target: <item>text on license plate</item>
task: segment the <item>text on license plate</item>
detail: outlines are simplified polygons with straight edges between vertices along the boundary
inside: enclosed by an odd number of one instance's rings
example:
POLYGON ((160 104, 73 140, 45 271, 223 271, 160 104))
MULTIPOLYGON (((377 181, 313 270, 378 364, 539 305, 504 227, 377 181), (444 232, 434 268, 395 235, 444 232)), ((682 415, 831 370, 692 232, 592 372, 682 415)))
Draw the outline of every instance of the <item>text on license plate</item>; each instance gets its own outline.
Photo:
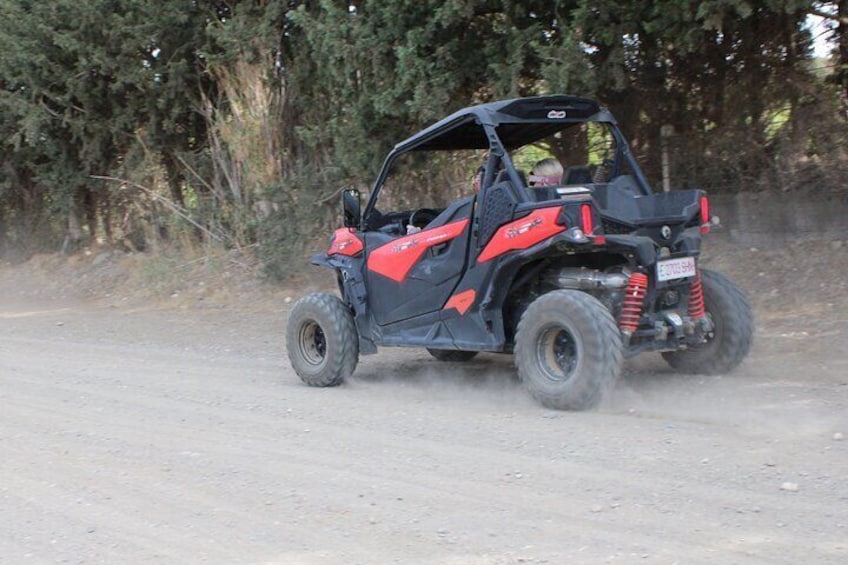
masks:
POLYGON ((680 278, 696 276, 696 267, 694 257, 684 257, 657 262, 657 279, 660 281, 666 281, 680 278))

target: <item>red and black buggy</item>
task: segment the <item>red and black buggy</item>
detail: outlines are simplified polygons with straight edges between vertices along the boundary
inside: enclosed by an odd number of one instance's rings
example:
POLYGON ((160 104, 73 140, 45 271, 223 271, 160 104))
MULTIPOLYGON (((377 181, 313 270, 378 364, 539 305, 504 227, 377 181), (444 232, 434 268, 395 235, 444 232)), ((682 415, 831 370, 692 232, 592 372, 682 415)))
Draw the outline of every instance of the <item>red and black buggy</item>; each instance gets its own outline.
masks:
POLYGON ((287 350, 294 369, 304 382, 313 386, 337 386, 354 372, 360 354, 375 354, 380 346, 425 347, 436 359, 452 362, 470 361, 478 352, 513 353, 519 376, 530 393, 548 408, 582 409, 595 405, 619 375, 624 357, 657 350, 675 370, 685 373, 719 374, 735 368, 749 352, 753 331, 753 314, 742 292, 725 276, 698 266, 702 236, 711 230, 708 198, 700 189, 653 193, 610 112, 589 99, 559 95, 501 101, 464 108, 400 143, 388 154, 363 210, 356 189, 343 193, 344 226, 334 233, 327 251, 314 257, 313 263, 336 271, 340 296, 316 292, 297 301, 288 319, 287 350), (390 180, 404 159, 427 169, 427 163, 466 163, 451 156, 468 155, 468 168, 482 163, 479 191, 438 206, 392 209, 408 201, 396 194, 416 193, 416 176, 402 175, 394 186, 390 180), (530 186, 521 162, 547 148, 564 155, 577 146, 559 185, 530 186), (391 184, 396 196, 385 194, 391 184))

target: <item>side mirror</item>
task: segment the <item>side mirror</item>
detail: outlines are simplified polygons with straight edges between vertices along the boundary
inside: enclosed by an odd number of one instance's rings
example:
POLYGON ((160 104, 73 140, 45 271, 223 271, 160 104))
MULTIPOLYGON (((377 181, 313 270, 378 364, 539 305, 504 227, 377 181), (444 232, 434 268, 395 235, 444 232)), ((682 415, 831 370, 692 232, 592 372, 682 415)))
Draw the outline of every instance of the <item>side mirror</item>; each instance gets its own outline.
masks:
POLYGON ((360 192, 354 188, 343 190, 342 197, 343 225, 348 228, 359 228, 361 220, 361 211, 360 192))

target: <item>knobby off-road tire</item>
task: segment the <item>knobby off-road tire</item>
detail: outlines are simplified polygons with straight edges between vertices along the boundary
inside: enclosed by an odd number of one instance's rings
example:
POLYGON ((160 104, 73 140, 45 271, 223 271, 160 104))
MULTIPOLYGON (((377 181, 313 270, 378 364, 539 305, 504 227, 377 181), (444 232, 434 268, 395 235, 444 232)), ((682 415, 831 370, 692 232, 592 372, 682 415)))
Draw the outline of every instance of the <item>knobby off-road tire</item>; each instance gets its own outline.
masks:
POLYGON ((713 333, 706 343, 685 350, 661 353, 663 357, 670 366, 679 372, 687 374, 702 374, 709 375, 726 373, 738 366, 747 355, 753 342, 754 324, 753 313, 742 291, 731 281, 722 274, 702 268, 701 275, 706 311, 715 326, 713 333))
POLYGON ((466 362, 471 360, 478 355, 478 351, 452 350, 427 348, 427 350, 431 356, 440 361, 449 362, 466 362))
POLYGON ((574 290, 558 290, 546 294, 535 300, 523 314, 519 322, 515 343, 515 361, 519 376, 530 394, 546 407, 567 410, 580 410, 594 407, 619 376, 623 360, 622 342, 619 329, 613 317, 603 304, 590 295, 574 290))
POLYGON ((328 293, 313 293, 298 300, 292 309, 288 318, 286 340, 288 355, 292 366, 303 382, 310 386, 323 387, 336 386, 340 384, 353 373, 358 362, 358 337, 352 314, 347 306, 337 297, 328 293))

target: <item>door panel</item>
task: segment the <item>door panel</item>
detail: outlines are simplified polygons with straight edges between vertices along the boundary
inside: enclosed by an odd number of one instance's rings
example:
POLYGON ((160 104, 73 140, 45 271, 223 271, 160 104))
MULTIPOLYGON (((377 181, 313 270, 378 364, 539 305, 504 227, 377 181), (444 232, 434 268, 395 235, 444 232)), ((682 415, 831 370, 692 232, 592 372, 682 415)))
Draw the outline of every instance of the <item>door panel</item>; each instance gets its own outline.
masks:
POLYGON ((366 279, 368 286, 369 306, 377 323, 383 325, 440 310, 450 296, 464 269, 469 237, 469 219, 467 218, 392 240, 383 234, 366 234, 367 262, 366 279))

